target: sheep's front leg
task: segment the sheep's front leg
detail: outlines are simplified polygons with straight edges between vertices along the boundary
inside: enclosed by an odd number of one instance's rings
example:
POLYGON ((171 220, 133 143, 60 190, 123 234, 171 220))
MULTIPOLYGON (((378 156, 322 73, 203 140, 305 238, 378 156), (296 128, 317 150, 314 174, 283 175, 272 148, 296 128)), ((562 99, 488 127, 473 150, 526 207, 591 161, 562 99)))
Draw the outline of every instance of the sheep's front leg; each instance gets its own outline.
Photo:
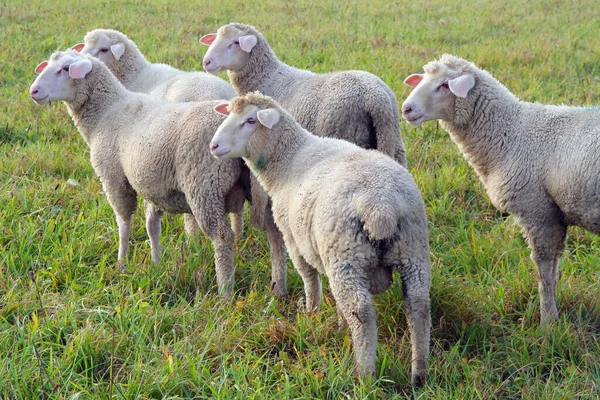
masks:
POLYGON ((425 384, 427 375, 427 359, 429 352, 430 330, 431 325, 430 308, 430 299, 429 295, 430 287, 430 272, 429 261, 403 259, 399 270, 402 281, 402 290, 412 348, 411 377, 412 384, 417 387, 421 387, 425 384))
POLYGON ((146 229, 149 236, 150 243, 151 247, 151 258, 153 263, 156 264, 160 261, 160 244, 161 220, 163 215, 163 211, 159 209, 151 203, 146 203, 146 229))
POLYGON ((117 265, 120 270, 126 269, 126 262, 131 226, 131 222, 132 216, 135 212, 137 207, 137 195, 133 189, 129 186, 118 184, 114 184, 108 180, 103 182, 103 187, 109 202, 115 214, 118 226, 119 236, 118 258, 117 265))
POLYGON ((306 306, 305 304, 306 312, 313 312, 317 310, 320 305, 322 297, 322 290, 320 277, 318 271, 312 266, 305 261, 305 260, 295 247, 290 247, 289 250, 291 259, 295 268, 300 274, 304 284, 306 306))
POLYGON ((231 297, 234 284, 234 254, 235 238, 232 230, 228 223, 224 203, 215 198, 209 199, 204 197, 203 202, 206 207, 201 209, 199 206, 193 206, 193 213, 197 220, 199 226, 212 242, 213 247, 217 282, 219 293, 222 297, 227 298, 231 297))
POLYGON ((199 229, 198 224, 194 215, 189 213, 185 213, 183 217, 184 230, 188 238, 196 237, 199 233, 199 229))
POLYGON ((121 270, 125 269, 126 265, 126 258, 128 250, 128 243, 130 235, 131 225, 131 215, 123 218, 117 214, 116 218, 118 226, 119 239, 118 256, 118 268, 121 270))
MULTIPOLYGON (((269 206, 265 212, 265 229, 270 248, 270 256, 272 269, 271 286, 272 293, 276 296, 283 297, 287 295, 287 253, 286 248, 282 234, 276 225, 273 218, 271 207, 269 206)), ((312 287, 315 285, 314 278, 310 278, 312 287)), ((320 293, 320 280, 318 286, 320 293)), ((319 279, 318 274, 317 275, 317 279, 319 279)))
POLYGON ((545 324, 558 319, 558 312, 556 302, 556 292, 558 277, 558 261, 564 250, 567 230, 566 227, 558 223, 554 223, 538 227, 535 226, 526 230, 526 234, 531 250, 531 258, 538 270, 538 289, 540 294, 541 314, 541 323, 545 324))
POLYGON ((372 296, 369 290, 369 281, 364 275, 364 265, 355 265, 349 262, 335 264, 330 270, 332 274, 328 273, 330 285, 335 301, 350 329, 358 372, 362 377, 373 377, 375 373, 375 366, 377 343, 376 310, 372 296))

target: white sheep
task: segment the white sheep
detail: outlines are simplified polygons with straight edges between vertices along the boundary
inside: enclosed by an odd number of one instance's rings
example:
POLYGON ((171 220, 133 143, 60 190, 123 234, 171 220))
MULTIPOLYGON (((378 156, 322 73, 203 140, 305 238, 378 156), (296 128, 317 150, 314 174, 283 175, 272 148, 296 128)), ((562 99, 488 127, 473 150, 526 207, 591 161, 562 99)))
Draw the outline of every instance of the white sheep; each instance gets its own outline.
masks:
POLYGON ((546 105, 521 101, 488 73, 465 60, 446 54, 439 59, 424 66, 425 74, 412 74, 404 82, 415 88, 402 105, 403 117, 414 126, 429 120, 438 119, 479 176, 494 206, 504 212, 512 214, 522 229, 531 249, 531 258, 538 268, 541 303, 541 322, 557 319, 556 292, 559 259, 564 249, 568 226, 577 225, 596 234, 600 233, 600 179, 597 174, 600 169, 600 111, 596 108, 587 108, 546 105))
POLYGON ((210 46, 202 61, 207 72, 215 73, 226 69, 233 87, 240 96, 255 90, 272 97, 291 113, 304 128, 316 135, 344 139, 363 147, 376 149, 392 157, 402 165, 406 166, 405 150, 401 135, 397 100, 394 94, 379 77, 364 71, 349 71, 320 74, 294 68, 279 61, 264 36, 251 26, 242 24, 233 23, 219 28, 218 33, 206 35, 200 39, 202 43, 210 46))
MULTIPOLYGON (((237 94, 226 81, 220 78, 204 72, 185 72, 162 63, 152 63, 147 60, 133 41, 120 31, 109 29, 96 29, 87 33, 83 42, 72 47, 74 50, 93 55, 103 61, 126 88, 131 91, 145 93, 158 97, 169 102, 183 102, 230 99, 237 94)), ((239 213, 231 213, 234 234, 240 239, 243 229, 243 210, 239 213)), ((186 232, 193 235, 197 226, 193 215, 184 214, 184 224, 186 232)))
POLYGON ((419 386, 425 383, 430 334, 430 304, 429 295, 431 276, 426 216, 420 192, 408 171, 389 157, 377 151, 363 149, 346 141, 315 136, 300 126, 293 117, 270 98, 257 93, 251 93, 218 106, 216 110, 229 115, 219 128, 211 142, 211 152, 220 159, 242 157, 271 197, 275 221, 282 232, 290 255, 304 282, 307 311, 315 310, 321 302, 321 286, 319 273, 326 274, 340 314, 350 327, 358 370, 362 376, 374 375, 377 342, 375 305, 372 296, 390 287, 394 269, 400 273, 412 344, 412 383, 419 386))
POLYGON ((207 149, 210 139, 224 118, 215 114, 212 108, 220 102, 169 103, 145 94, 127 91, 102 62, 92 56, 71 51, 54 53, 50 60, 39 64, 35 71, 40 74, 30 88, 30 95, 39 105, 53 101, 64 101, 74 122, 90 149, 91 162, 102 183, 106 195, 115 213, 119 228, 119 265, 123 264, 126 257, 131 219, 137 207, 137 195, 143 197, 149 204, 146 221, 152 250, 152 260, 158 263, 159 251, 160 220, 163 211, 175 213, 190 213, 195 216, 198 224, 213 244, 219 292, 224 296, 231 295, 234 279, 234 236, 226 217, 226 212, 239 212, 248 195, 241 174, 242 162, 234 160, 215 160, 207 149))

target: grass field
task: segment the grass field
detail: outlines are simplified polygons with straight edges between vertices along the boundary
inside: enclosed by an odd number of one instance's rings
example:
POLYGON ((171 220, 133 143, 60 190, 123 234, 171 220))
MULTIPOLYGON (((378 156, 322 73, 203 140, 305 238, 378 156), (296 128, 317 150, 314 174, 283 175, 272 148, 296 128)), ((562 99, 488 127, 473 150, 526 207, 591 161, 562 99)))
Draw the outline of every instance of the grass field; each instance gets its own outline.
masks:
POLYGON ((116 269, 117 225, 88 159, 88 150, 62 104, 38 107, 27 96, 36 65, 55 51, 82 41, 85 32, 99 27, 120 29, 136 42, 149 60, 198 71, 206 48, 197 39, 231 20, 253 24, 264 33, 282 62, 316 71, 363 69, 381 76, 402 102, 410 91, 403 79, 446 51, 466 58, 487 69, 523 100, 578 105, 600 105, 600 7, 597 0, 535 1, 441 1, 418 2, 373 0, 332 3, 307 1, 211 2, 172 0, 0 1, 0 168, 0 396, 7 399, 202 398, 324 398, 521 399, 600 399, 600 238, 572 228, 561 266, 558 300, 561 319, 552 327, 540 327, 537 275, 515 221, 494 209, 475 175, 447 134, 433 121, 417 130, 402 122, 410 168, 423 193, 428 213, 433 267, 431 352, 427 387, 414 391, 410 387, 410 346, 398 281, 378 298, 378 380, 366 383, 352 378, 353 358, 348 331, 338 330, 335 305, 326 284, 321 310, 309 316, 298 311, 303 295, 302 281, 289 263, 289 297, 282 299, 271 298, 268 247, 264 233, 247 229, 237 248, 235 297, 229 303, 218 300, 211 246, 205 238, 186 240, 180 216, 168 216, 163 223, 163 259, 159 265, 152 265, 141 210, 135 215, 127 273, 116 269))

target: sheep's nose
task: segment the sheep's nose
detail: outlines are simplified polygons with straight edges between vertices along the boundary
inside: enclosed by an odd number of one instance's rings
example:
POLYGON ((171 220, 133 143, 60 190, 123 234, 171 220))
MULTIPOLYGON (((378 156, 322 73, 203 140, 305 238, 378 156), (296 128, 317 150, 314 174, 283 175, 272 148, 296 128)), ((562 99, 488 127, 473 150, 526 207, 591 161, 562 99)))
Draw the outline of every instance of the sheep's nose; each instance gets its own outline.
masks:
POLYGON ((210 150, 213 151, 219 147, 220 146, 216 143, 211 143, 210 146, 210 150))
POLYGON ((30 96, 32 97, 40 91, 34 87, 33 86, 30 90, 30 96))
POLYGON ((403 105, 402 110, 402 114, 410 114, 413 110, 413 108, 409 105, 403 105))
POLYGON ((211 64, 211 60, 209 59, 205 59, 203 62, 203 63, 205 67, 211 64))

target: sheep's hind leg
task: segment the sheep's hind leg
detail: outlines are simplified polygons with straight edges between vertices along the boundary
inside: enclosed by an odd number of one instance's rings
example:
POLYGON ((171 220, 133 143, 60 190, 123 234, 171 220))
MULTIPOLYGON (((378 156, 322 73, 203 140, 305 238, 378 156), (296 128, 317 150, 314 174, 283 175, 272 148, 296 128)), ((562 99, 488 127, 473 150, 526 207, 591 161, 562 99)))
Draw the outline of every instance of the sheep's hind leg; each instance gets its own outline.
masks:
POLYGON ((367 267, 363 265, 356 265, 349 262, 338 262, 331 269, 332 273, 328 274, 331 289, 337 305, 350 328, 357 367, 357 372, 364 377, 374 377, 377 342, 376 311, 375 305, 369 289, 369 279, 364 275, 367 267))
POLYGON ((407 319, 411 340, 412 351, 411 372, 411 381, 414 386, 421 387, 425 384, 427 375, 427 357, 429 353, 430 329, 431 325, 430 308, 430 299, 429 297, 430 285, 429 261, 417 261, 403 258, 402 265, 399 269, 402 281, 402 290, 407 319))
POLYGON ((163 211, 159 209, 151 203, 146 203, 146 229, 149 237, 151 249, 151 258, 153 263, 156 264, 160 261, 160 243, 161 221, 163 215, 163 211))
POLYGON ((540 294, 541 314, 541 323, 545 324, 558 319, 558 312, 556 302, 556 292, 558 277, 558 262, 564 250, 567 230, 562 224, 557 223, 553 224, 548 224, 540 228, 527 230, 526 234, 531 250, 531 258, 538 270, 538 289, 540 294))

